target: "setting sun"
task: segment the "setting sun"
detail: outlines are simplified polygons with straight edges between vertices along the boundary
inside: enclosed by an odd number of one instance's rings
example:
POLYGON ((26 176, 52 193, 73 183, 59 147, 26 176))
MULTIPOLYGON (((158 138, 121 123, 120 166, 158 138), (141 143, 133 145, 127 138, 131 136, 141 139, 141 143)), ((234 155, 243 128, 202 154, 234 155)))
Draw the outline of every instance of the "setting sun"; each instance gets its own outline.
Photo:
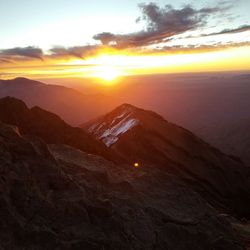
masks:
POLYGON ((93 73, 93 77, 99 78, 107 82, 111 82, 121 75, 121 74, 115 67, 109 66, 104 66, 97 68, 95 73, 93 73))

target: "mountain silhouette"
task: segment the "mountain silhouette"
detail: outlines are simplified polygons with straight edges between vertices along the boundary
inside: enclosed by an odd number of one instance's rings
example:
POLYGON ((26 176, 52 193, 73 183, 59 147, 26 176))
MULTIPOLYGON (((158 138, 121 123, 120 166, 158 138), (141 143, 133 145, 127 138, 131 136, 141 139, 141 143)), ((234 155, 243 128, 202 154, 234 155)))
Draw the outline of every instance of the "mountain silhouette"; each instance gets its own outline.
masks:
POLYGON ((26 103, 28 107, 38 106, 44 109, 57 114, 63 118, 66 122, 72 125, 76 125, 80 124, 83 120, 87 120, 102 114, 113 108, 119 104, 119 101, 114 98, 111 98, 108 96, 100 94, 85 95, 80 92, 70 88, 58 85, 45 84, 41 82, 32 80, 25 78, 18 78, 10 80, 0 80, 0 98, 9 96, 17 98, 22 100, 26 103))
POLYGON ((70 126, 65 122, 58 116, 39 107, 34 107, 29 109, 24 102, 15 98, 11 97, 7 97, 0 99, 0 121, 8 124, 17 126, 22 134, 26 134, 39 137, 43 139, 46 143, 53 144, 66 144, 82 150, 89 153, 101 155, 108 159, 115 161, 120 161, 121 159, 113 152, 109 149, 102 143, 96 140, 91 136, 79 128, 70 126))

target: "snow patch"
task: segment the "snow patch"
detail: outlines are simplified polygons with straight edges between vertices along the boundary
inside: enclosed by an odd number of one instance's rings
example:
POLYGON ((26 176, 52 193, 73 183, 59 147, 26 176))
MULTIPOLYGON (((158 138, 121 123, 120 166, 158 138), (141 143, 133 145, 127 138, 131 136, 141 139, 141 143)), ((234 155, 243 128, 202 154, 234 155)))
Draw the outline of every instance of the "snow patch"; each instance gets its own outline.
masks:
POLYGON ((116 117, 114 119, 111 124, 111 126, 119 119, 123 117, 127 114, 128 114, 129 110, 125 110, 123 113, 116 117))
POLYGON ((118 139, 118 136, 125 133, 126 132, 133 127, 137 125, 139 121, 136 119, 131 118, 127 120, 128 116, 127 116, 114 126, 113 127, 106 130, 99 136, 99 139, 103 139, 102 140, 108 147, 115 143, 118 139))
POLYGON ((91 133, 97 131, 101 128, 107 123, 103 122, 102 123, 98 124, 100 123, 94 124, 87 130, 91 133))
POLYGON ((120 135, 124 134, 125 133, 130 129, 137 125, 140 121, 132 117, 133 115, 133 111, 131 108, 125 107, 126 109, 123 108, 122 112, 116 116, 115 116, 110 119, 105 120, 107 121, 98 122, 89 127, 88 131, 96 136, 96 138, 100 139, 101 140, 109 147, 118 141, 120 135))
POLYGON ((113 144, 118 140, 118 137, 114 137, 110 135, 110 136, 107 137, 102 140, 106 145, 107 146, 109 147, 113 144))

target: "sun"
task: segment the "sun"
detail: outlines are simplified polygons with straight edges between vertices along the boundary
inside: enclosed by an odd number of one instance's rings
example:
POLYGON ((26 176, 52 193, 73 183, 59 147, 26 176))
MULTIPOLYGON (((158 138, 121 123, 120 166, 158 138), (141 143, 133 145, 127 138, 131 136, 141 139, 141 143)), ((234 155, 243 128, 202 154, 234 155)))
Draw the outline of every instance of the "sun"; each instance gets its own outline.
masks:
POLYGON ((94 72, 94 77, 104 80, 106 82, 111 82, 113 81, 121 75, 121 74, 118 69, 114 68, 116 67, 108 66, 103 66, 98 68, 97 67, 95 74, 94 72))

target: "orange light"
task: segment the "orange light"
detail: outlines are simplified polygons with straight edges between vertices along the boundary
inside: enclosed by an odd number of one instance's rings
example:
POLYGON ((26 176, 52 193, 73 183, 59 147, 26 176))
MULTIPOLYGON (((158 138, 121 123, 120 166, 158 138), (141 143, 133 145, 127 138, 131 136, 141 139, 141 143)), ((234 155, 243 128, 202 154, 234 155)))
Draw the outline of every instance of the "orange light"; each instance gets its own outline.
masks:
POLYGON ((134 163, 134 167, 137 167, 135 168, 139 167, 139 163, 135 162, 137 163, 134 163))
POLYGON ((97 67, 95 74, 94 72, 93 76, 101 79, 105 81, 106 82, 110 82, 116 79, 116 78, 120 76, 120 72, 114 67, 110 66, 103 66, 98 68, 97 67))

